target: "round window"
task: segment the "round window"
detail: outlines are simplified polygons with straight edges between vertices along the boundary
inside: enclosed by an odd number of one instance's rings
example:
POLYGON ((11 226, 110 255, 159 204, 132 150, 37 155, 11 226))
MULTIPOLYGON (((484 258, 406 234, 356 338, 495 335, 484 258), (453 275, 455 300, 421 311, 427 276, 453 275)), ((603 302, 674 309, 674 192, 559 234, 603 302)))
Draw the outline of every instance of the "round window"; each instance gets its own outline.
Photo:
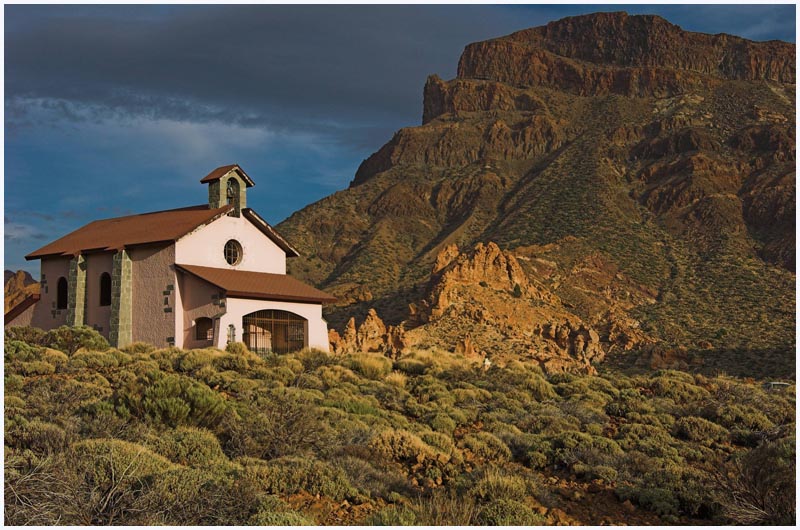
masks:
POLYGON ((243 252, 241 244, 237 241, 232 239, 226 242, 224 249, 224 256, 227 263, 231 265, 238 265, 241 261, 243 252))

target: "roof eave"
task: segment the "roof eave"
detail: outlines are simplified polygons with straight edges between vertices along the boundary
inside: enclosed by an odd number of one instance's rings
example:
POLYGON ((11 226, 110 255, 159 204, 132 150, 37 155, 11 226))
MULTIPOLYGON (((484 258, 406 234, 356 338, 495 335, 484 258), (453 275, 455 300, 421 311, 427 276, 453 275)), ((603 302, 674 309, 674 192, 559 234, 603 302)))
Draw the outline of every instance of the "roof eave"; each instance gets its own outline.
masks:
POLYGON ((310 297, 283 295, 276 295, 260 293, 253 293, 234 291, 224 291, 227 298, 252 299, 276 301, 321 304, 332 303, 336 302, 337 298, 310 297))
POLYGON ((4 324, 13 320, 26 311, 30 307, 39 301, 41 294, 35 293, 28 296, 15 306, 6 313, 4 315, 4 324))
POLYGON ((205 278, 190 270, 183 267, 179 264, 175 264, 175 268, 215 287, 224 291, 226 297, 236 298, 251 299, 307 303, 312 303, 325 304, 334 303, 338 300, 332 296, 322 297, 310 297, 287 295, 256 293, 228 290, 212 280, 205 278))
POLYGON ((249 175, 237 164, 233 164, 226 166, 221 166, 215 169, 199 181, 202 183, 209 183, 220 179, 231 171, 237 171, 245 182, 247 188, 255 186, 255 183, 249 175), (215 174, 219 172, 219 175, 215 174))
POLYGON ((298 251, 266 221, 251 208, 244 208, 242 211, 247 219, 251 221, 260 231, 266 235, 286 253, 287 257, 299 257, 300 255, 298 251))
POLYGON ((145 246, 167 245, 175 243, 178 239, 166 239, 162 240, 157 240, 138 243, 126 244, 119 248, 113 247, 102 247, 82 249, 76 253, 66 252, 57 252, 42 254, 32 253, 25 256, 25 259, 29 261, 46 258, 55 257, 74 257, 83 254, 96 254, 106 252, 116 252, 123 249, 145 246))

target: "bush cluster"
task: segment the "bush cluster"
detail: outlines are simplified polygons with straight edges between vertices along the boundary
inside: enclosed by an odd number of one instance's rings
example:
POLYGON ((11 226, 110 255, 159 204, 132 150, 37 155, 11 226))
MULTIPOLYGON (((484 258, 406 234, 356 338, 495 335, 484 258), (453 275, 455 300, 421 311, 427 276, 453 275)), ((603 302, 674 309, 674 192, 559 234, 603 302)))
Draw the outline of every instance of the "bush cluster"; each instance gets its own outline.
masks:
POLYGON ((372 354, 336 357, 314 350, 260 358, 241 348, 185 350, 136 344, 116 351, 89 328, 62 328, 46 333, 29 328, 6 329, 5 368, 6 524, 231 524, 288 525, 338 522, 319 505, 351 506, 355 523, 379 525, 536 525, 548 522, 540 514, 560 503, 553 484, 563 479, 597 483, 658 521, 755 524, 794 524, 794 391, 765 391, 759 384, 725 376, 707 377, 673 370, 641 375, 609 373, 602 376, 544 375, 538 368, 519 362, 484 370, 445 353, 421 351, 393 360, 372 354))

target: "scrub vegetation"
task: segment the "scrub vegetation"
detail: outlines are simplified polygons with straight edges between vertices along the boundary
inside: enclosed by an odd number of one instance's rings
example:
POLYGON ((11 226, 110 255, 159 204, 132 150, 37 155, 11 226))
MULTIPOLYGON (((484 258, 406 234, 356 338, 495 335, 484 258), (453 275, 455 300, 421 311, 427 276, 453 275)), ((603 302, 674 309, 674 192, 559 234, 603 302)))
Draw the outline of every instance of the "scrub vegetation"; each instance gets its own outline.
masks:
POLYGON ((599 376, 545 375, 535 367, 517 362, 486 368, 445 352, 419 351, 395 360, 367 354, 335 357, 313 349, 287 355, 256 356, 237 344, 231 351, 159 349, 138 343, 117 351, 89 328, 60 328, 46 333, 32 328, 8 328, 5 337, 5 524, 16 525, 142 524, 247 525, 366 524, 373 525, 526 525, 570 523, 697 524, 708 523, 795 524, 795 388, 767 389, 758 381, 667 370, 639 376, 610 371, 599 376))

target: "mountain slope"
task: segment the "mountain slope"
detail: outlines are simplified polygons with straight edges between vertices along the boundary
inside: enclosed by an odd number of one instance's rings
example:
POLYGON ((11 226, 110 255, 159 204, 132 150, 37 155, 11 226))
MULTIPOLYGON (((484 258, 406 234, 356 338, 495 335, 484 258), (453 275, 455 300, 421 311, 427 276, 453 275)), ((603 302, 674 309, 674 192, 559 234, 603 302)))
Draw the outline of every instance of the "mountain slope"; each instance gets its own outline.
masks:
POLYGON ((456 79, 447 82, 431 75, 424 89, 423 125, 399 130, 388 143, 361 164, 350 187, 297 212, 278 227, 297 245, 304 257, 293 262, 291 272, 326 288, 340 297, 340 305, 328 312, 329 321, 339 329, 350 314, 362 315, 373 306, 392 324, 409 318, 408 305, 426 297, 431 270, 439 252, 452 243, 462 248, 491 240, 518 258, 526 273, 561 300, 574 316, 601 330, 611 328, 610 313, 629 319, 655 341, 694 348, 702 342, 709 363, 724 362, 732 350, 754 352, 781 365, 793 358, 795 256, 795 46, 781 41, 758 43, 727 35, 708 35, 686 32, 659 17, 606 13, 570 18, 465 47, 456 79))

